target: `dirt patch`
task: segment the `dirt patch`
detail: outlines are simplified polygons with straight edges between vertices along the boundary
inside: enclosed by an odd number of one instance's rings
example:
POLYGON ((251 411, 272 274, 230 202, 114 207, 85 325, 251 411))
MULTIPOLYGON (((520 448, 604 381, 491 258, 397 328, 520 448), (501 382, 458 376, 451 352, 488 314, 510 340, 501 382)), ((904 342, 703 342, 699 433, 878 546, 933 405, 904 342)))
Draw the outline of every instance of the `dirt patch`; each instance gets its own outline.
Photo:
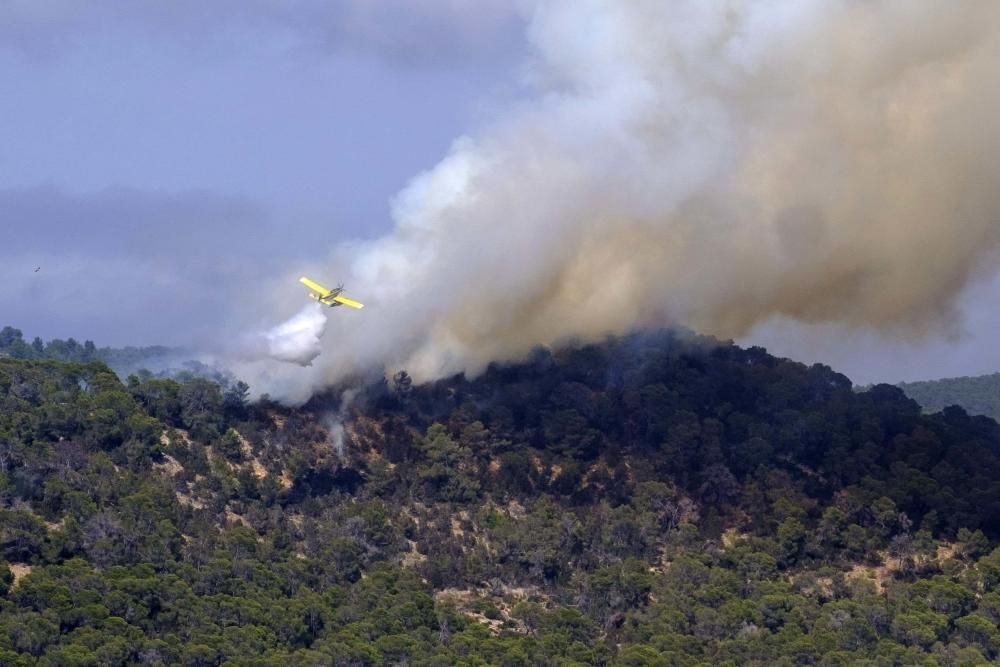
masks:
POLYGON ((365 459, 371 468, 375 468, 379 466, 384 466, 389 471, 393 471, 397 468, 397 464, 391 462, 383 456, 381 452, 374 448, 369 448, 363 458, 365 459))
POLYGON ((514 587, 503 585, 501 590, 505 596, 512 598, 518 602, 540 598, 547 598, 536 586, 520 587, 514 587))
POLYGON ((834 581, 832 577, 815 576, 813 573, 806 572, 799 575, 791 575, 787 577, 787 581, 796 586, 801 594, 811 597, 819 597, 829 599, 833 599, 834 585, 834 581))
POLYGON ((526 515, 526 509, 516 500, 511 500, 506 507, 506 511, 509 516, 514 519, 517 520, 523 519, 526 515))
POLYGON ((469 608, 473 603, 482 597, 477 591, 466 589, 459 589, 449 588, 435 593, 434 598, 437 604, 445 603, 453 605, 464 616, 487 627, 492 635, 500 634, 504 619, 489 619, 482 613, 469 608))
POLYGON ((493 636, 499 635, 505 628, 515 632, 526 633, 527 629, 522 622, 512 617, 512 609, 517 603, 527 600, 545 598, 535 587, 515 587, 501 586, 490 593, 472 589, 460 589, 448 588, 434 594, 436 604, 446 603, 452 605, 467 618, 485 626, 493 636), (492 618, 486 616, 480 601, 487 600, 497 613, 491 613, 492 618))
MULTIPOLYGON (((885 594, 886 584, 891 581, 903 566, 898 559, 890 557, 887 551, 881 551, 877 553, 880 558, 880 564, 875 566, 862 564, 855 564, 847 574, 848 579, 866 579, 872 582, 879 594, 885 594)), ((961 546, 956 543, 939 543, 933 557, 926 555, 917 555, 910 562, 918 568, 924 567, 932 560, 936 560, 941 563, 955 558, 961 546)))
POLYGON ((263 479, 269 476, 269 472, 259 459, 255 456, 250 442, 238 431, 234 429, 233 430, 239 442, 242 458, 247 461, 254 476, 258 479, 263 479))
POLYGON ((171 477, 173 477, 183 471, 183 466, 172 456, 165 454, 163 455, 164 461, 153 465, 153 468, 158 471, 171 477))
POLYGON ((410 546, 410 550, 402 555, 401 560, 401 564, 405 567, 414 567, 427 560, 427 556, 418 552, 416 548, 416 542, 412 540, 407 540, 410 546))
POLYGON ((550 484, 554 482, 561 476, 563 468, 558 464, 553 464, 551 467, 551 472, 549 482, 550 484))
POLYGON ((936 555, 936 559, 940 562, 955 559, 959 546, 957 543, 942 543, 937 546, 936 555))
POLYGON ((12 588, 17 586, 18 582, 33 571, 32 565, 17 563, 12 563, 8 565, 13 575, 13 579, 12 588))
POLYGON ((886 585, 893 577, 894 568, 886 564, 887 562, 883 556, 882 564, 875 566, 860 564, 855 564, 847 574, 847 579, 862 580, 867 580, 873 583, 878 594, 884 594, 886 589, 886 585))
POLYGON ((482 614, 482 613, 470 611, 463 611, 463 614, 468 618, 487 627, 491 635, 496 636, 501 634, 504 623, 504 619, 491 619, 482 614))
MULTIPOLYGON (((410 508, 405 506, 401 508, 401 515, 407 519, 413 521, 417 528, 422 527, 423 523, 419 515, 412 512, 410 508)), ((415 501, 414 508, 419 512, 426 512, 426 507, 415 501)))
POLYGON ((539 455, 533 453, 531 456, 531 460, 534 468, 537 474, 543 475, 545 471, 545 467, 543 462, 539 455))
POLYGON ((478 593, 474 590, 468 589, 445 588, 434 593, 434 599, 436 603, 466 604, 479 597, 478 593))
POLYGON ((602 475, 606 477, 612 476, 612 471, 603 458, 598 460, 587 469, 584 475, 581 484, 581 488, 592 484, 595 476, 602 475))
POLYGON ((670 551, 667 547, 661 546, 655 563, 647 569, 652 573, 660 575, 664 574, 672 567, 672 563, 670 551))
POLYGON ((741 532, 735 528, 730 528, 723 533, 721 538, 723 546, 727 549, 731 549, 743 542, 749 541, 750 535, 747 533, 741 532))
POLYGON ((241 515, 237 514, 231 510, 231 508, 227 505, 225 509, 225 514, 227 522, 238 524, 249 528, 250 526, 249 522, 241 515))
POLYGON ((366 447, 375 449, 377 445, 385 440, 385 431, 382 423, 377 420, 366 417, 362 415, 352 415, 353 419, 353 424, 344 423, 345 431, 345 435, 349 435, 354 441, 362 444, 366 447))
POLYGON ((248 459, 253 458, 253 453, 252 448, 248 440, 236 429, 231 429, 238 441, 242 456, 248 459))
POLYGON ((466 533, 463 527, 463 524, 469 521, 469 513, 463 510, 458 513, 457 516, 453 516, 449 518, 450 530, 453 537, 460 538, 464 537, 466 533))
POLYGON ((169 446, 173 438, 179 438, 186 446, 190 446, 192 442, 189 434, 186 430, 178 428, 173 428, 162 431, 160 437, 160 442, 162 446, 169 446))
POLYGON ((488 470, 490 474, 495 476, 500 472, 501 468, 501 464, 500 459, 494 458, 490 460, 488 466, 488 470))
POLYGON ((252 458, 250 462, 254 476, 260 479, 266 478, 269 474, 267 470, 260 461, 256 458, 252 458))
POLYGON ((44 521, 45 526, 49 531, 53 531, 62 529, 65 525, 66 517, 62 517, 58 522, 52 522, 44 521))
POLYGON ((175 497, 180 504, 199 510, 204 509, 205 505, 203 502, 192 497, 192 495, 186 494, 179 491, 175 491, 175 497))

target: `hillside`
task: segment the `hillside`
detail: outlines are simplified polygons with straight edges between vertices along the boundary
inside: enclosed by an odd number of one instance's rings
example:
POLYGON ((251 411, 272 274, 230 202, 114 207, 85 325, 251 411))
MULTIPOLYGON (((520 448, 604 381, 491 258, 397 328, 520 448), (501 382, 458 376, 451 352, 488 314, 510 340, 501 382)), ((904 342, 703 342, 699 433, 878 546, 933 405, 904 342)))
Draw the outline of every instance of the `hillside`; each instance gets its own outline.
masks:
POLYGON ((1000 372, 988 375, 969 377, 963 377, 899 384, 900 388, 910 397, 917 401, 927 412, 937 412, 951 405, 959 405, 971 414, 989 416, 1000 421, 1000 372))
POLYGON ((0 559, 0 665, 600 665, 985 664, 1000 652, 1000 425, 953 408, 928 416, 898 388, 882 385, 857 393, 846 378, 823 366, 810 367, 709 339, 663 332, 557 352, 540 350, 524 363, 492 367, 475 380, 457 377, 418 387, 405 376, 359 388, 351 405, 341 405, 342 386, 296 410, 247 399, 246 385, 222 386, 203 378, 116 377, 104 364, 0 359, 0 559))

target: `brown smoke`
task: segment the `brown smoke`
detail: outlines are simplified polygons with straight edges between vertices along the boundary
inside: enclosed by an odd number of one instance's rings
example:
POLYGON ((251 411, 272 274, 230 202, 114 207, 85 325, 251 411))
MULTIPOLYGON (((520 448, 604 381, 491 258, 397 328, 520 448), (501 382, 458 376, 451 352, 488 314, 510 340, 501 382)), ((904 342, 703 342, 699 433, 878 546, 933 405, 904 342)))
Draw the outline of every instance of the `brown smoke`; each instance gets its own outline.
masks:
POLYGON ((326 272, 341 278, 369 308, 339 317, 308 382, 317 387, 363 366, 404 367, 420 380, 462 370, 474 372, 493 359, 515 359, 537 344, 552 344, 568 337, 591 339, 641 326, 680 324, 728 338, 775 317, 917 335, 949 324, 954 298, 974 276, 987 270, 1000 240, 1000 66, 1000 4, 992 0, 878 0, 670 1, 566 0, 539 4, 530 17, 532 99, 504 112, 479 136, 459 138, 441 164, 414 179, 393 205, 397 228, 383 239, 334 249, 326 272))

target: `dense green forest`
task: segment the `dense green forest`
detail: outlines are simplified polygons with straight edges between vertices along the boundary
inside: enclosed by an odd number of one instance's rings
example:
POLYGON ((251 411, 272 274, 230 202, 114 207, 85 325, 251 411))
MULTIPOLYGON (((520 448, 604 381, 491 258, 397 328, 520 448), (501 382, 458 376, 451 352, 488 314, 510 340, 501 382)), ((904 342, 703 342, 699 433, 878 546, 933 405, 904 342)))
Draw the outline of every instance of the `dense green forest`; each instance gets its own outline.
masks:
POLYGON ((0 358, 0 603, 0 665, 415 665, 982 665, 1000 656, 1000 425, 954 407, 928 416, 898 388, 882 384, 856 393, 847 378, 823 366, 807 366, 729 344, 678 333, 657 333, 555 352, 540 350, 524 363, 492 366, 481 376, 416 385, 405 375, 351 389, 349 406, 339 386, 293 410, 263 399, 250 403, 246 384, 138 374, 123 382, 103 363, 0 358))
POLYGON ((981 376, 950 378, 930 381, 903 383, 899 385, 907 395, 915 400, 928 412, 938 412, 951 405, 959 405, 971 414, 984 415, 1000 420, 1000 372, 981 376))

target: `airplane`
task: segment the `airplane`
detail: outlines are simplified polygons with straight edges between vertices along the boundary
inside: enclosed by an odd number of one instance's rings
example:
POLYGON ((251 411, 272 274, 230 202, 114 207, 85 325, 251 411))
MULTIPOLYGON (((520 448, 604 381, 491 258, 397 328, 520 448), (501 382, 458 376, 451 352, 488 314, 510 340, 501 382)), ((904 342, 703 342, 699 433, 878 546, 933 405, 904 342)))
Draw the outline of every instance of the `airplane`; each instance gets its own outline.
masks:
POLYGON ((364 307, 362 303, 348 298, 342 295, 343 285, 339 285, 336 289, 330 290, 304 276, 299 279, 301 283, 313 290, 308 296, 313 299, 324 305, 335 307, 341 305, 345 305, 353 308, 360 309, 364 307))

